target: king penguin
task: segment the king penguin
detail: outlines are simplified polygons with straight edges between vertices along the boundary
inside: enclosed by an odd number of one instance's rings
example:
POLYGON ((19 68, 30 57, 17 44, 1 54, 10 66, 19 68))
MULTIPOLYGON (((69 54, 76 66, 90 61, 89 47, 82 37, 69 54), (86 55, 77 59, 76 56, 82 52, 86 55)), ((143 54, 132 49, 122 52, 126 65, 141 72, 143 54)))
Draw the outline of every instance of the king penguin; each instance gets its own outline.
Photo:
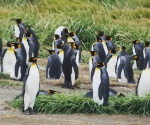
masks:
MULTIPOLYGON (((119 83, 135 83, 134 76, 134 74, 131 62, 131 57, 128 55, 124 55, 126 56, 121 56, 120 58, 120 62, 118 66, 118 70, 117 75, 119 79, 118 80, 119 83)), ((133 60, 138 60, 138 56, 136 54, 134 57, 133 55, 133 60)))
POLYGON ((133 48, 132 46, 133 55, 137 55, 139 57, 139 61, 134 60, 133 69, 137 69, 142 70, 143 68, 144 61, 144 57, 143 53, 144 47, 143 43, 142 43, 138 40, 134 40, 133 42, 132 40, 133 48))
POLYGON ((10 78, 22 81, 25 75, 26 67, 26 54, 25 49, 23 45, 20 44, 22 43, 16 43, 18 42, 14 43, 13 44, 15 48, 16 62, 13 72, 10 74, 10 78))
POLYGON ((104 105, 104 106, 108 105, 109 89, 109 79, 108 74, 104 65, 104 63, 100 62, 98 63, 97 64, 97 65, 95 69, 92 69, 92 74, 91 72, 93 87, 93 98, 94 102, 98 103, 100 105, 104 105))
POLYGON ((77 80, 78 78, 78 67, 76 61, 76 51, 68 44, 66 44, 62 47, 63 55, 64 53, 63 57, 64 57, 63 59, 62 68, 64 75, 64 81, 62 87, 73 88, 74 83, 72 77, 72 76, 76 77, 73 79, 77 80))
POLYGON ((30 59, 29 57, 29 62, 27 71, 25 77, 23 81, 23 89, 22 93, 23 97, 23 109, 22 111, 26 114, 33 114, 33 108, 35 101, 36 97, 38 94, 40 87, 40 82, 39 73, 37 65, 37 58, 31 57, 30 59))
POLYGON ((107 54, 106 58, 104 62, 108 73, 108 76, 112 78, 117 78, 116 72, 115 72, 117 61, 116 49, 114 48, 115 49, 110 49, 108 54, 107 54))
POLYGON ((46 68, 46 78, 49 79, 60 79, 60 78, 62 71, 62 67, 60 57, 56 54, 54 50, 48 50, 50 54, 50 57, 49 55, 48 60, 46 68))
POLYGON ((25 23, 23 23, 22 19, 12 19, 10 20, 15 20, 16 21, 16 25, 14 27, 15 33, 15 37, 18 37, 22 39, 25 31, 26 30, 26 26, 25 23))
POLYGON ((10 74, 9 75, 13 72, 15 68, 14 69, 16 62, 16 57, 13 44, 12 42, 7 42, 7 47, 9 48, 7 48, 2 51, 1 58, 2 59, 1 62, 1 71, 6 74, 10 74))

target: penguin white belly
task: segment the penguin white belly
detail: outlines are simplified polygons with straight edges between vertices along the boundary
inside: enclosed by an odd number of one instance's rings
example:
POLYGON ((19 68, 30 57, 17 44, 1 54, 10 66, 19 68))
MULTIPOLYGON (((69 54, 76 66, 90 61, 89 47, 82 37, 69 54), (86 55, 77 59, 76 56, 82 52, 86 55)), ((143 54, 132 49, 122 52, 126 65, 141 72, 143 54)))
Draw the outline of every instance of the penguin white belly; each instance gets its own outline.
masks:
POLYGON ((52 43, 52 50, 54 50, 55 49, 54 44, 54 40, 52 43))
POLYGON ((26 52, 26 65, 28 63, 29 55, 29 45, 27 41, 23 39, 23 41, 22 42, 25 48, 26 52))
POLYGON ((91 48, 91 51, 94 51, 93 46, 95 45, 93 44, 91 48))
POLYGON ((21 78, 21 68, 19 66, 18 75, 16 78, 15 73, 15 68, 14 71, 10 74, 10 78, 18 80, 21 78))
POLYGON ((99 87, 101 83, 101 77, 100 79, 101 73, 100 69, 96 68, 95 71, 93 78, 93 98, 94 102, 99 103, 97 104, 102 105, 104 100, 102 96, 102 100, 99 99, 99 92, 98 94, 99 90, 99 87))
POLYGON ((25 91, 24 98, 24 105, 25 103, 24 107, 24 111, 25 110, 29 107, 33 108, 37 93, 39 90, 39 72, 37 67, 34 63, 34 65, 31 65, 28 77, 26 81, 25 91))
POLYGON ((120 57, 117 62, 116 73, 117 75, 118 73, 118 68, 120 64, 120 57))
MULTIPOLYGON (((132 67, 133 69, 137 69, 137 65, 135 59, 132 67)), ((133 45, 132 52, 133 50, 133 55, 136 55, 135 49, 133 45)))
POLYGON ((117 61, 117 56, 115 55, 113 55, 110 59, 107 64, 107 68, 108 76, 112 78, 116 78, 117 76, 115 72, 115 69, 117 61))
POLYGON ((60 50, 59 55, 61 63, 62 64, 63 64, 64 56, 64 51, 62 50, 60 50))
POLYGON ((148 94, 150 94, 150 69, 148 68, 144 70, 143 69, 141 76, 141 78, 140 78, 137 90, 137 93, 139 97, 143 97, 147 95, 148 94))
POLYGON ((17 23, 14 27, 15 31, 15 37, 17 37, 18 38, 20 34, 20 31, 18 26, 17 23))
POLYGON ((146 54, 145 53, 146 49, 144 47, 143 51, 143 55, 145 59, 146 54))
POLYGON ((72 68, 72 72, 71 77, 72 87, 74 85, 75 81, 75 74, 73 66, 72 68))
POLYGON ((108 49, 105 42, 102 42, 105 53, 106 56, 108 53, 108 49))
POLYGON ((79 50, 77 50, 76 61, 77 67, 79 63, 79 50))
POLYGON ((3 73, 10 74, 13 72, 14 72, 15 65, 16 61, 16 58, 14 52, 13 52, 9 50, 7 50, 4 56, 3 61, 3 73))
POLYGON ((50 79, 50 77, 49 72, 50 68, 48 68, 48 79, 50 79))
POLYGON ((119 83, 128 83, 127 77, 126 79, 124 72, 124 69, 122 69, 121 74, 121 79, 118 80, 119 83))

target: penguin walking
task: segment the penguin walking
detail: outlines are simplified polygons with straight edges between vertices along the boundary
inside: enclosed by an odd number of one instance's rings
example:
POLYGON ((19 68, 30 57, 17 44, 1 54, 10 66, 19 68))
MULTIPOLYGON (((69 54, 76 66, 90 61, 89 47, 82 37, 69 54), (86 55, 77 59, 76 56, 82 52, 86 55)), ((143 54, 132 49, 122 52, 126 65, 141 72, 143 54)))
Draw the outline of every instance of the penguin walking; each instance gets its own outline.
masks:
POLYGON ((144 69, 140 75, 140 76, 137 83, 136 91, 136 95, 140 97, 145 97, 145 96, 150 94, 150 78, 149 80, 150 74, 149 76, 150 72, 150 68, 145 68, 147 69, 144 69))
POLYGON ((4 74, 9 74, 9 75, 13 72, 15 68, 14 69, 16 62, 16 57, 13 44, 12 42, 7 42, 7 47, 9 48, 7 48, 2 51, 1 58, 1 72, 6 73, 4 74))
POLYGON ((26 67, 26 54, 25 49, 23 45, 24 44, 19 43, 15 42, 17 43, 13 43, 13 44, 15 48, 16 62, 13 72, 10 74, 10 78, 22 81, 25 75, 26 67))
POLYGON ((63 55, 64 53, 63 57, 64 57, 63 61, 62 68, 64 75, 64 83, 63 83, 62 87, 73 88, 74 83, 75 82, 73 81, 78 79, 78 67, 76 61, 76 51, 68 44, 66 44, 62 47, 63 55), (73 78, 74 77, 76 78, 73 78))
MULTIPOLYGON (((131 62, 131 57, 128 55, 124 55, 126 56, 121 56, 120 58, 120 62, 118 67, 118 71, 117 75, 119 79, 118 80, 119 83, 135 83, 134 76, 134 74, 131 62)), ((138 60, 138 56, 136 54, 133 58, 134 60, 138 60)))
POLYGON ((112 49, 108 51, 110 52, 108 53, 104 62, 108 73, 108 76, 112 78, 117 78, 116 72, 115 72, 117 61, 116 49, 112 49))
POLYGON ((50 54, 50 57, 49 55, 48 60, 46 68, 46 78, 49 79, 60 79, 60 78, 62 71, 62 67, 60 57, 56 54, 54 50, 48 50, 50 54))
POLYGON ((139 40, 134 40, 133 42, 132 40, 132 44, 135 46, 132 47, 133 55, 137 55, 139 57, 139 61, 134 60, 133 69, 136 69, 143 70, 144 58, 143 52, 144 48, 143 42, 142 44, 139 40))
POLYGON ((91 75, 92 76, 93 94, 93 98, 94 102, 98 103, 100 105, 104 105, 104 106, 108 105, 109 89, 109 79, 108 74, 104 65, 104 63, 101 62, 97 63, 97 65, 95 69, 93 67, 91 75))
POLYGON ((23 81, 23 89, 22 93, 23 97, 23 109, 22 111, 26 114, 31 114, 29 115, 33 114, 33 108, 35 101, 36 97, 38 94, 40 87, 40 81, 38 68, 36 62, 37 62, 37 58, 31 57, 30 59, 29 57, 29 62, 27 71, 25 77, 23 81))

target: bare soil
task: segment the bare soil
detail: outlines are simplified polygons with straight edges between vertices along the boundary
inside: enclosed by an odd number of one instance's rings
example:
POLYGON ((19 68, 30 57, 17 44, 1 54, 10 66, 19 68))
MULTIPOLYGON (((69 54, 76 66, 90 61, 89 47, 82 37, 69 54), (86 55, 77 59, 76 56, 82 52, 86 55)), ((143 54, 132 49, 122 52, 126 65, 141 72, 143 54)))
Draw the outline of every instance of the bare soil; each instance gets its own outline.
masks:
MULTIPOLYGON (((25 115, 19 110, 18 109, 14 109, 8 105, 9 102, 14 99, 17 95, 21 93, 22 89, 22 82, 20 82, 20 86, 4 87, 0 87, 0 125, 150 125, 150 121, 149 117, 142 116, 124 115, 106 115, 86 114, 75 114, 65 115, 49 114, 25 115)), ((45 71, 47 60, 46 58, 39 58, 38 61, 40 76, 41 89, 44 90, 52 89, 55 90, 66 93, 70 93, 81 92, 86 93, 91 88, 92 88, 90 81, 89 73, 88 68, 88 64, 79 64, 79 78, 76 82, 75 87, 74 89, 65 89, 61 87, 61 85, 63 81, 63 79, 57 80, 47 80, 45 77, 45 71)), ((131 94, 135 94, 135 89, 136 85, 124 84, 119 84, 117 83, 117 79, 110 79, 110 87, 116 90, 124 93, 129 95, 131 94)), ((139 76, 139 72, 135 72, 135 78, 136 82, 139 76)), ((18 84, 18 81, 12 80, 5 80, 10 81, 14 83, 17 82, 18 84)), ((4 80, 4 79, 0 79, 2 81, 6 81, 4 80)))

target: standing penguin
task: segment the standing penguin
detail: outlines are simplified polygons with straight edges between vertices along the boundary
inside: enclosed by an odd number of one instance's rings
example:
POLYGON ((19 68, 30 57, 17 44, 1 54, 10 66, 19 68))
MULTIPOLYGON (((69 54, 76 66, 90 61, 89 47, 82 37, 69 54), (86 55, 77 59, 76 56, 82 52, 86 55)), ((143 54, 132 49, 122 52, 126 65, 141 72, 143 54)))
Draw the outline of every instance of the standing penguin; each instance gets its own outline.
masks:
POLYGON ((26 30, 26 26, 23 22, 22 19, 11 19, 16 21, 16 25, 14 26, 15 32, 15 37, 18 37, 22 39, 25 31, 26 30))
POLYGON ((109 79, 108 74, 104 65, 104 63, 100 62, 98 63, 97 64, 97 65, 95 69, 92 69, 92 74, 91 72, 93 87, 93 98, 94 102, 95 102, 101 105, 105 105, 104 106, 108 105, 109 89, 109 79))
POLYGON ((138 97, 143 97, 149 94, 150 94, 150 78, 149 80, 150 74, 149 76, 150 72, 150 68, 145 68, 147 69, 144 69, 140 75, 140 77, 139 77, 136 89, 136 95, 140 96, 138 97))
POLYGON ((76 52, 69 44, 65 44, 62 48, 64 56, 62 57, 64 57, 63 61, 62 68, 64 75, 64 82, 62 86, 62 87, 73 88, 73 83, 74 85, 73 81, 72 76, 76 77, 73 79, 77 80, 78 76, 78 67, 76 63, 76 52))
POLYGON ((108 53, 104 62, 108 73, 108 76, 112 78, 117 78, 116 72, 115 72, 117 61, 116 49, 112 49, 108 51, 110 52, 108 53))
POLYGON ((60 78, 62 71, 62 67, 60 57, 56 54, 54 50, 48 50, 50 54, 50 56, 48 58, 48 62, 46 68, 46 78, 49 79, 60 79, 60 78))
POLYGON ((10 74, 10 78, 22 81, 25 75, 26 67, 26 54, 23 44, 22 44, 18 42, 19 43, 15 42, 17 43, 13 43, 13 44, 15 48, 16 62, 13 72, 10 74))
POLYGON ((9 48, 7 48, 2 51, 1 58, 1 72, 5 73, 6 74, 10 74, 14 71, 15 67, 14 69, 16 62, 16 57, 13 44, 12 42, 7 42, 7 47, 9 48))
POLYGON ((132 41, 133 46, 134 45, 132 49, 133 53, 133 55, 137 55, 139 57, 139 61, 134 60, 133 69, 137 69, 142 70, 143 68, 144 61, 144 57, 143 53, 144 47, 143 42, 142 44, 139 40, 136 40, 132 41))
POLYGON ((27 71, 25 77, 23 81, 23 89, 22 93, 23 97, 23 109, 22 111, 26 114, 33 114, 33 108, 35 101, 36 97, 38 94, 40 87, 40 81, 38 68, 36 62, 37 62, 37 58, 31 57, 30 59, 29 57, 29 62, 27 71))
MULTIPOLYGON (((128 55, 124 55, 126 56, 121 56, 120 59, 120 63, 119 63, 117 75, 119 79, 118 82, 121 83, 135 83, 134 78, 134 74, 131 62, 131 57, 128 55)), ((136 54, 133 58, 134 60, 138 60, 138 56, 136 54)))

